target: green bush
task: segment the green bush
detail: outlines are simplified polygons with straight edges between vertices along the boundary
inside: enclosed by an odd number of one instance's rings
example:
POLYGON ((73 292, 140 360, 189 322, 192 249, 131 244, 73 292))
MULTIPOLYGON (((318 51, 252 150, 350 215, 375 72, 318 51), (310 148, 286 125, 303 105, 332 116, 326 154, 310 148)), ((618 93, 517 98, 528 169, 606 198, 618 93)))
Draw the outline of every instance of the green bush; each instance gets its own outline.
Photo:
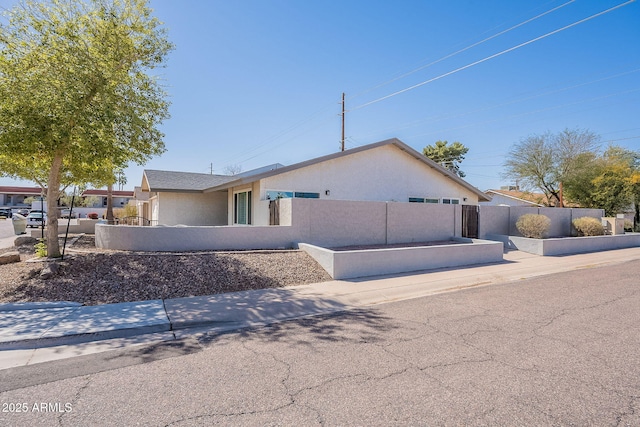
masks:
POLYGON ((39 239, 39 241, 34 247, 36 256, 39 257, 46 257, 47 255, 47 251, 46 240, 44 239, 39 239))
POLYGON ((519 217, 516 223, 516 227, 518 230, 524 237, 541 239, 547 237, 551 222, 548 216, 536 214, 526 214, 519 217))
POLYGON ((583 217, 572 220, 572 223, 578 232, 578 236, 597 236, 604 235, 604 228, 600 220, 596 218, 590 217, 583 217))

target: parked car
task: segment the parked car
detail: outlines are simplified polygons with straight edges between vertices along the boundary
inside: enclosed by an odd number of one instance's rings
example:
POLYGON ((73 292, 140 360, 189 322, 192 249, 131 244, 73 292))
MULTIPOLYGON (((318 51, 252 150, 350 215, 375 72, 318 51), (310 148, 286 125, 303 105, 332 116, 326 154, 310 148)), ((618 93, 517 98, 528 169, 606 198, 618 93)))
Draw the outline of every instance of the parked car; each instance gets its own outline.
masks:
POLYGON ((78 217, 77 216, 76 212, 71 212, 71 210, 69 209, 63 209, 61 212, 61 218, 67 219, 68 218, 74 219, 78 217))
POLYGON ((11 209, 0 209, 0 217, 9 218, 13 217, 12 216, 12 212, 11 209))
POLYGON ((45 213, 38 211, 33 211, 28 214, 27 219, 27 227, 36 227, 45 226, 47 218, 46 213, 45 213))
POLYGON ((29 213, 29 210, 27 209, 20 209, 16 212, 19 214, 25 217, 27 217, 29 213))

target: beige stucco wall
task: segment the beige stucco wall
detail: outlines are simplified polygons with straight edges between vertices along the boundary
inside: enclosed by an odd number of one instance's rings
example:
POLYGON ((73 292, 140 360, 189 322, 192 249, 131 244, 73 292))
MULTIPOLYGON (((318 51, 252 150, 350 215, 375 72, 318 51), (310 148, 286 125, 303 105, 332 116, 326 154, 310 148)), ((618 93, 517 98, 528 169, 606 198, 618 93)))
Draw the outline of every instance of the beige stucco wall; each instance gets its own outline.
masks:
MULTIPOLYGON (((157 200, 160 207, 157 211, 157 219, 152 211, 152 218, 157 220, 157 224, 171 225, 186 224, 184 225, 203 226, 227 225, 227 193, 223 191, 220 192, 202 193, 184 193, 162 192, 158 193, 157 200)), ((152 208, 155 206, 153 197, 150 201, 152 208)))
POLYGON ((458 198, 462 204, 478 204, 478 196, 454 182, 437 171, 433 170, 420 161, 393 146, 384 146, 368 150, 263 179, 259 185, 260 199, 265 200, 267 190, 318 192, 322 199, 408 202, 409 197, 450 198, 458 198), (329 195, 324 194, 327 190, 331 191, 329 195))
POLYGON ((252 191, 252 197, 251 204, 252 208, 251 213, 251 225, 268 225, 269 219, 268 203, 266 209, 264 207, 264 203, 260 205, 260 187, 258 182, 253 183, 247 184, 240 186, 228 188, 227 204, 225 208, 227 211, 227 215, 225 224, 232 225, 234 224, 234 207, 233 209, 234 194, 239 192, 252 191))

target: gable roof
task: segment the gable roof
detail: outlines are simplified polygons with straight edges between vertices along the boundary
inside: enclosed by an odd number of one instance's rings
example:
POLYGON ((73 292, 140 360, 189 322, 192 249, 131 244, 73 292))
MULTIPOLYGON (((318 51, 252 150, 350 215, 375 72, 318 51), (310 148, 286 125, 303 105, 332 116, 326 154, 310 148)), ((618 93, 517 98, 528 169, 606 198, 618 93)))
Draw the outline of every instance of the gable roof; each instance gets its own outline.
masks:
POLYGON ((250 183, 265 178, 292 171, 327 161, 355 154, 361 152, 384 146, 391 145, 405 152, 447 178, 477 195, 480 201, 489 201, 490 199, 485 193, 474 187, 453 173, 396 138, 386 140, 343 151, 301 162, 293 165, 281 167, 264 172, 241 177, 235 176, 231 179, 225 182, 207 188, 205 192, 224 190, 236 186, 250 183))
POLYGON ((535 206, 542 207, 547 206, 548 199, 544 194, 540 193, 533 193, 520 191, 506 190, 495 190, 491 189, 484 192, 490 194, 494 194, 499 195, 521 202, 527 203, 535 206))
POLYGON ((191 192, 202 192, 209 187, 220 185, 237 178, 232 176, 185 172, 154 170, 143 170, 142 190, 156 192, 168 191, 191 192))
POLYGON ((233 180, 262 173, 284 167, 281 163, 277 163, 240 173, 235 175, 223 175, 174 171, 148 170, 143 171, 142 191, 161 192, 169 192, 173 191, 186 192, 202 192, 212 187, 218 186, 233 180))

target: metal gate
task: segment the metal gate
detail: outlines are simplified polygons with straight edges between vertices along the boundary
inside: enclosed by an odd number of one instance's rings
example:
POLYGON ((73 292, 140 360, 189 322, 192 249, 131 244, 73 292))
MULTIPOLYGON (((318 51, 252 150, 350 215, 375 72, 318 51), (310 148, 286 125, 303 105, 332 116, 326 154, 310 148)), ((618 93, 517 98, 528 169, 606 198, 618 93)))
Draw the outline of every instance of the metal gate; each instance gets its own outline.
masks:
POLYGON ((478 238, 478 233, 479 225, 478 227, 479 217, 479 207, 476 205, 462 205, 462 237, 473 238, 478 238))

